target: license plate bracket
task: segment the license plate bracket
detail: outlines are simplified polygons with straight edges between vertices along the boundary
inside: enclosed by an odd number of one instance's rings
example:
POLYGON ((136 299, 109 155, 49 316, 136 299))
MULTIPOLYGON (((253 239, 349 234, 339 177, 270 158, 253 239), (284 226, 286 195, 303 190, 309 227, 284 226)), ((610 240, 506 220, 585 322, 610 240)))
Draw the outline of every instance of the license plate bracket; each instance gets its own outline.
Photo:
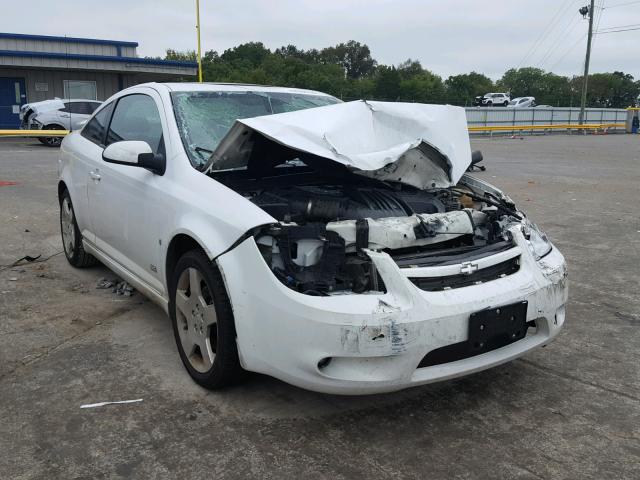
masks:
POLYGON ((476 355, 499 348, 522 339, 526 336, 528 327, 526 318, 528 304, 527 300, 511 304, 488 309, 473 313, 469 316, 468 346, 476 355))

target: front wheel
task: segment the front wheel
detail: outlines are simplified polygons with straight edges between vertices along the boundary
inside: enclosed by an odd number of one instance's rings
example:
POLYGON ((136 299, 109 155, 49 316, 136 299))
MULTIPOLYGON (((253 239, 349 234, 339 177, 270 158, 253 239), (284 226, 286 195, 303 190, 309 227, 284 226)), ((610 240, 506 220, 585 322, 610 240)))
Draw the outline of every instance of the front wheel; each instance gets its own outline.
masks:
POLYGON ((60 225, 62 241, 65 255, 70 264, 76 267, 81 268, 94 265, 98 262, 95 257, 85 251, 82 242, 82 235, 78 226, 72 202, 68 190, 65 190, 60 197, 60 225))
MULTIPOLYGON (((61 145, 63 137, 39 137, 39 140, 45 145, 49 147, 58 147, 61 145)), ((48 125, 42 128, 48 130, 63 130, 63 128, 57 125, 48 125)))
POLYGON ((505 108, 508 104, 508 101, 504 101, 503 105, 505 108))
POLYGON ((181 359, 190 376, 200 385, 209 389, 217 389, 227 386, 237 378, 241 371, 239 363, 233 314, 228 296, 220 272, 201 250, 193 250, 183 255, 179 260, 171 277, 169 311, 173 326, 175 339, 181 359))

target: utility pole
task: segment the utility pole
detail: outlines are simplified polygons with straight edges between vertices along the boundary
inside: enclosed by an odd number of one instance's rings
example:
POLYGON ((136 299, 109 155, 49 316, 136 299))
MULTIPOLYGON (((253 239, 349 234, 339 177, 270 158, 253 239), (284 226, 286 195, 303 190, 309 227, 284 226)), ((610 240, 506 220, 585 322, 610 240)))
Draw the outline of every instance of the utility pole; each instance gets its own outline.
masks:
MULTIPOLYGON (((589 64, 590 60, 593 29, 593 25, 595 4, 595 0, 591 0, 588 9, 589 20, 588 35, 586 55, 584 69, 583 83, 581 101, 581 105, 579 117, 579 125, 584 123, 588 84, 589 64)), ((582 13, 586 7, 584 7, 579 11, 582 13)))
POLYGON ((199 0, 196 0, 196 14, 197 46, 197 51, 198 73, 198 80, 201 84, 203 82, 202 71, 201 47, 200 23, 200 15, 199 0))

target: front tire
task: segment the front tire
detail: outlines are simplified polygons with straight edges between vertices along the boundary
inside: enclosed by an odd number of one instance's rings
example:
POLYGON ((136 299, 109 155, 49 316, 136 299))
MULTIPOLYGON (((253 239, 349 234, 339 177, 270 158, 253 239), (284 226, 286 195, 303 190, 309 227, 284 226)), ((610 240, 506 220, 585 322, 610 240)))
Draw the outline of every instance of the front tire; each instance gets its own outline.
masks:
POLYGON ((60 220, 61 236, 65 255, 69 263, 73 266, 79 268, 89 267, 94 265, 98 262, 95 257, 85 251, 82 242, 82 235, 78 227, 74 210, 69 191, 65 189, 60 198, 60 220))
MULTIPOLYGON (((45 145, 52 148, 56 147, 60 147, 63 137, 39 137, 39 140, 45 145)), ((57 125, 48 125, 44 127, 43 126, 43 130, 63 130, 63 128, 57 125)))
POLYGON ((208 389, 217 389, 227 386, 237 379, 241 371, 238 357, 234 319, 229 299, 220 272, 201 250, 193 250, 183 255, 178 261, 170 280, 170 292, 169 311, 173 326, 174 335, 181 359, 186 369, 195 382, 208 389))

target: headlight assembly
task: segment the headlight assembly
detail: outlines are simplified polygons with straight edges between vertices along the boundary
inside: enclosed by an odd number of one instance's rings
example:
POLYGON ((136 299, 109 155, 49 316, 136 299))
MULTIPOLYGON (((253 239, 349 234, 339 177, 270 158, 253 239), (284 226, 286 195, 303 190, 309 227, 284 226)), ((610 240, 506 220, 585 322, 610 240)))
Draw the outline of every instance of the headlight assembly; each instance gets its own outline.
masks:
POLYGON ((535 224, 526 219, 523 222, 523 233, 527 241, 529 248, 536 260, 539 260, 548 254, 552 250, 552 246, 546 234, 535 224))

